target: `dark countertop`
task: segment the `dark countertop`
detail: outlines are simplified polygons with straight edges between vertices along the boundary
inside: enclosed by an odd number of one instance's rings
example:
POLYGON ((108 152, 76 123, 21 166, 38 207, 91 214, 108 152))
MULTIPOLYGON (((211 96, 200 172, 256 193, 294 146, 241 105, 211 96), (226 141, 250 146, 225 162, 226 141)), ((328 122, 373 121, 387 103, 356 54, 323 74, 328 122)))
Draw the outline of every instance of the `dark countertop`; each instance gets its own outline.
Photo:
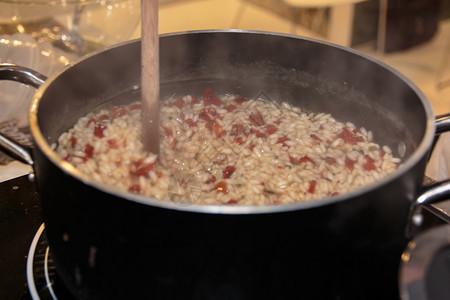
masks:
POLYGON ((0 299, 30 299, 26 281, 26 260, 32 239, 42 222, 40 205, 34 185, 30 183, 27 176, 23 176, 1 183, 0 186, 0 299))

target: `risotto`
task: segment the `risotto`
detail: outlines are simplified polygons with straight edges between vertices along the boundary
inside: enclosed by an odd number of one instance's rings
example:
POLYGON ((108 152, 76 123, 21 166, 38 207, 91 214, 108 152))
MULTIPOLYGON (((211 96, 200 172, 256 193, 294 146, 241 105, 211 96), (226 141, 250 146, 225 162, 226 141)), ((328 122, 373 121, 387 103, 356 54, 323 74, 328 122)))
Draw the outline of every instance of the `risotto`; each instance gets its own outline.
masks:
POLYGON ((141 142, 141 114, 140 103, 134 103, 128 106, 119 106, 82 117, 74 127, 61 135, 55 148, 59 155, 95 181, 116 187, 129 192, 183 204, 240 205, 275 205, 312 200, 348 192, 378 180, 395 170, 401 161, 394 157, 389 147, 376 144, 371 132, 348 123, 340 123, 328 114, 307 112, 285 103, 281 104, 230 96, 218 97, 211 89, 207 89, 200 98, 189 96, 164 100, 160 111, 161 131, 160 152, 158 156, 144 151, 141 142))

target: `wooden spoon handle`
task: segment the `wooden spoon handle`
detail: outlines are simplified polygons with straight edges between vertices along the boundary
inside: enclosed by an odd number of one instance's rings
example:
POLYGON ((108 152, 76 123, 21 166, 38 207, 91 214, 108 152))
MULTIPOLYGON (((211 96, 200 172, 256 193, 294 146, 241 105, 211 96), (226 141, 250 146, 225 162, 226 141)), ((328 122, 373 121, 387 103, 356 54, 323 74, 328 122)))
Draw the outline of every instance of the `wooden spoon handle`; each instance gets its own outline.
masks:
POLYGON ((159 153, 159 143, 160 139, 159 132, 159 46, 158 23, 158 0, 141 0, 141 7, 142 29, 141 36, 141 61, 142 65, 141 78, 141 91, 142 113, 142 139, 144 150, 157 154, 159 153))

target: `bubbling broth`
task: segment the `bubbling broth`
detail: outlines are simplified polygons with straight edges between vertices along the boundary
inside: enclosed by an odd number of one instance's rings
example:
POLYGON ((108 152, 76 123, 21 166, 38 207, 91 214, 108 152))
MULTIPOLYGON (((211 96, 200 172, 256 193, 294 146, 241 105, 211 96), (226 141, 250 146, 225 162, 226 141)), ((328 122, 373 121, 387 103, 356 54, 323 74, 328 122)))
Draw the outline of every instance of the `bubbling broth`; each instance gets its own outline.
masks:
POLYGON ((160 115, 160 151, 159 156, 143 151, 141 140, 141 107, 139 102, 93 113, 79 119, 73 128, 61 135, 55 148, 58 155, 95 181, 116 187, 122 190, 181 204, 220 205, 276 205, 313 200, 345 193, 379 180, 395 170, 402 161, 394 156, 389 148, 375 143, 371 131, 335 120, 330 114, 307 112, 286 103, 276 103, 227 95, 219 98, 212 89, 206 89, 200 97, 189 96, 168 98, 162 101, 160 115))

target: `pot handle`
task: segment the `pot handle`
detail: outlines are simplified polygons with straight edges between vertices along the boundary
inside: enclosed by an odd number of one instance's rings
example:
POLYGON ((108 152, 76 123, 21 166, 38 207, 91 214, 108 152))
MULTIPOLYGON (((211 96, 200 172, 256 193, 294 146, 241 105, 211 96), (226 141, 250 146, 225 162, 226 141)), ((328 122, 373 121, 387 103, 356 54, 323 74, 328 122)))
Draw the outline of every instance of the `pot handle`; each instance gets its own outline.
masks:
POLYGON ((415 206, 417 207, 426 204, 431 204, 450 199, 450 179, 448 179, 441 182, 439 182, 433 185, 425 191, 420 195, 419 195, 415 201, 415 206))
MULTIPOLYGON (((433 184, 427 187, 415 200, 410 207, 408 223, 406 227, 406 237, 410 238, 415 235, 416 232, 420 225, 422 225, 423 217, 420 209, 423 205, 427 205, 436 203, 450 199, 450 177, 449 179, 433 184)), ((445 114, 436 116, 436 138, 442 133, 450 131, 450 113, 445 114)))
POLYGON ((450 179, 442 181, 428 187, 411 203, 409 211, 408 223, 406 225, 405 232, 405 236, 409 239, 416 235, 420 226, 422 225, 423 220, 422 209, 423 205, 427 205, 445 201, 450 199, 450 179))
POLYGON ((38 88, 47 80, 47 77, 33 70, 15 65, 11 64, 0 64, 0 80, 7 80, 14 81, 28 85, 33 87, 38 88))
POLYGON ((445 114, 436 116, 436 135, 440 135, 440 134, 445 132, 450 131, 450 113, 445 114))
MULTIPOLYGON (((31 86, 37 89, 46 81, 47 77, 33 70, 27 68, 14 65, 10 64, 0 64, 0 80, 8 80, 13 81, 31 86)), ((5 135, 0 132, 0 148, 8 154, 22 162, 29 165, 33 165, 32 152, 30 147, 24 145, 5 135)))
MULTIPOLYGON (((450 198, 450 178, 448 179, 428 186, 426 190, 420 195, 416 199, 414 203, 416 208, 419 206, 426 204, 431 204, 446 200, 450 198)), ((450 113, 445 114, 436 116, 436 124, 435 122, 436 130, 436 135, 440 135, 442 133, 450 131, 450 113)))

